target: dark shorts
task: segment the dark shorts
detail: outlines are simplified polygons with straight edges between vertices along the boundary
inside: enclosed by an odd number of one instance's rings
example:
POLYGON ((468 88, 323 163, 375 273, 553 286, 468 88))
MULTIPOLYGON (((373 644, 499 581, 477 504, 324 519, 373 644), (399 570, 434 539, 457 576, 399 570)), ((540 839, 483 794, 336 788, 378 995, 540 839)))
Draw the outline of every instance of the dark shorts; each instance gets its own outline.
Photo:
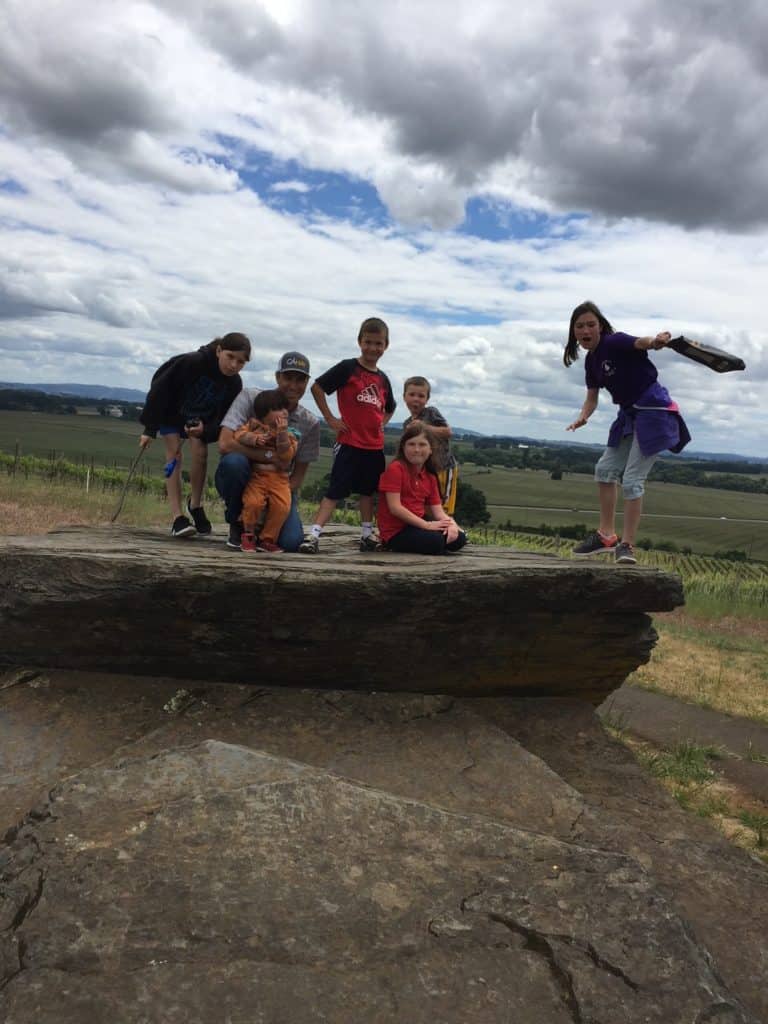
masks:
POLYGON ((378 489, 379 479, 385 468, 385 458, 382 450, 368 450, 340 444, 337 448, 331 471, 330 481, 326 497, 336 501, 343 499, 354 493, 367 497, 373 495, 378 489))

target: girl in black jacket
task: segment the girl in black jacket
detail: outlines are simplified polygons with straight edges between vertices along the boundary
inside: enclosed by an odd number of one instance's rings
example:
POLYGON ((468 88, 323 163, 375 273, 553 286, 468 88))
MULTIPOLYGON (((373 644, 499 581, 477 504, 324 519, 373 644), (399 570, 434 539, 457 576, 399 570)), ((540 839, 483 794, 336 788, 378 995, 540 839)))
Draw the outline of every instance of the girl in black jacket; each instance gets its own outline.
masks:
POLYGON ((240 372, 251 356, 251 343, 245 334, 234 332, 212 341, 195 352, 175 356, 165 362, 154 374, 140 419, 145 428, 138 443, 145 449, 159 433, 164 439, 167 460, 166 483, 168 497, 174 519, 170 534, 176 538, 196 533, 206 534, 211 532, 211 526, 202 506, 202 497, 206 479, 208 444, 217 440, 222 418, 242 387, 240 372), (189 437, 191 454, 190 479, 191 493, 187 501, 186 509, 192 521, 182 510, 181 467, 183 441, 189 437))

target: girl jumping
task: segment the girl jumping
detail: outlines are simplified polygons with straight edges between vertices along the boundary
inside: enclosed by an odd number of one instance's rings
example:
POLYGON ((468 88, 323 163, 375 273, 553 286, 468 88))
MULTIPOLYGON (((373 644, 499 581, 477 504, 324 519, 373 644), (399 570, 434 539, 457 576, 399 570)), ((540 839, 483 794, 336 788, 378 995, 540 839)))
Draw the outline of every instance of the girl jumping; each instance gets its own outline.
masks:
POLYGON ((648 356, 648 350, 666 348, 672 335, 663 331, 654 337, 636 337, 615 331, 594 303, 586 301, 575 308, 571 316, 563 362, 567 368, 577 359, 579 347, 585 350, 586 397, 578 418, 565 429, 572 431, 584 426, 597 407, 600 387, 607 389, 620 411, 610 428, 606 449, 596 465, 595 474, 599 492, 600 527, 573 550, 574 556, 613 553, 617 563, 636 563, 634 548, 641 513, 645 480, 659 454, 666 449, 679 453, 691 438, 676 404, 659 381, 656 368, 648 356), (615 531, 617 488, 620 478, 624 494, 623 531, 620 541, 615 531))
POLYGON ((396 456, 381 476, 379 483, 378 527, 383 546, 392 551, 431 555, 437 555, 456 552, 467 543, 466 535, 442 507, 435 468, 432 462, 432 454, 435 443, 429 427, 417 420, 405 428, 399 442, 396 456), (432 516, 431 520, 423 519, 427 508, 432 516))
POLYGON ((158 434, 163 437, 167 459, 166 486, 173 519, 171 534, 174 538, 196 533, 211 533, 211 525, 201 504, 206 478, 208 444, 217 440, 222 418, 243 386, 239 373, 250 358, 251 344, 244 334, 233 332, 200 347, 199 351, 175 356, 168 360, 155 372, 140 420, 145 428, 138 444, 145 449, 158 434), (182 444, 189 437, 191 453, 190 479, 191 491, 186 507, 189 518, 182 509, 181 470, 182 444))

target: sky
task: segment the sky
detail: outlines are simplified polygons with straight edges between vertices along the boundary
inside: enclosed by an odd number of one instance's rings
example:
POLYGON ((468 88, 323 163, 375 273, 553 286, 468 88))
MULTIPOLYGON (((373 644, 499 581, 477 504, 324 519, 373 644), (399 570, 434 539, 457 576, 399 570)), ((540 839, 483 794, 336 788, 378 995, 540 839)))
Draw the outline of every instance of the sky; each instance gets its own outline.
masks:
POLYGON ((584 399, 583 361, 566 369, 561 362, 571 310, 584 299, 596 301, 616 329, 639 335, 669 330, 740 354, 747 372, 718 375, 667 350, 652 356, 695 437, 690 449, 768 457, 768 317, 762 303, 768 287, 768 9, 764 1, 568 0, 388 0, 151 0, 147 2, 3 0, 0 4, 0 381, 98 383, 145 390, 159 363, 233 330, 249 334, 254 353, 243 376, 246 386, 270 386, 279 354, 295 348, 309 356, 314 376, 357 353, 357 330, 364 317, 381 316, 390 324, 391 344, 380 364, 399 395, 406 375, 427 375, 436 404, 452 425, 492 433, 602 444, 614 413, 607 393, 586 428, 566 434, 584 399))

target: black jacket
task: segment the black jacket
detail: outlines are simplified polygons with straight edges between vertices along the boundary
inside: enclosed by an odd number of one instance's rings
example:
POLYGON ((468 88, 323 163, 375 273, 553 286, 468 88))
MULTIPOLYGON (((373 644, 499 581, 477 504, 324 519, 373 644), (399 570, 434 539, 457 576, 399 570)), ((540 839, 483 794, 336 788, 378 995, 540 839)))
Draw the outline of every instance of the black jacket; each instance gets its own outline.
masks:
POLYGON ((156 437, 159 427, 176 427, 182 435, 185 423, 192 419, 200 419, 204 425, 203 441, 210 443, 217 439, 221 422, 232 402, 242 388, 242 381, 239 374, 231 377, 226 376, 219 371, 217 354, 203 345, 198 351, 174 356, 161 365, 154 375, 140 418, 148 436, 156 437))

